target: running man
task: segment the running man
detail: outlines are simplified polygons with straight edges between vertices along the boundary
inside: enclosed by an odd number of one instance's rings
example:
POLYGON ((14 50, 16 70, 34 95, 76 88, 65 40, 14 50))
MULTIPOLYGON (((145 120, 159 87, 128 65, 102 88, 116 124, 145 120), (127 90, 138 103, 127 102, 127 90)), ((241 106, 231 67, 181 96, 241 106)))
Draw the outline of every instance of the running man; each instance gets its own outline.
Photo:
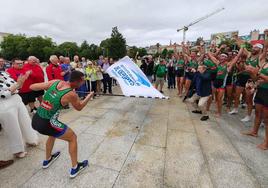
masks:
POLYGON ((39 108, 37 109, 37 113, 33 116, 32 123, 32 127, 41 134, 49 136, 46 145, 46 158, 43 162, 43 168, 46 169, 60 156, 60 152, 52 153, 53 146, 56 138, 69 142, 69 153, 71 158, 72 166, 70 173, 70 177, 73 178, 77 176, 84 168, 88 166, 88 162, 86 159, 82 162, 77 162, 77 137, 75 133, 65 124, 59 121, 58 118, 60 110, 70 103, 76 110, 81 111, 85 107, 89 100, 93 97, 94 93, 92 92, 87 95, 84 100, 80 100, 74 89, 79 88, 84 82, 84 74, 79 71, 73 71, 70 76, 69 82, 58 80, 53 80, 46 83, 39 83, 33 84, 29 87, 35 91, 46 90, 42 101, 39 108))

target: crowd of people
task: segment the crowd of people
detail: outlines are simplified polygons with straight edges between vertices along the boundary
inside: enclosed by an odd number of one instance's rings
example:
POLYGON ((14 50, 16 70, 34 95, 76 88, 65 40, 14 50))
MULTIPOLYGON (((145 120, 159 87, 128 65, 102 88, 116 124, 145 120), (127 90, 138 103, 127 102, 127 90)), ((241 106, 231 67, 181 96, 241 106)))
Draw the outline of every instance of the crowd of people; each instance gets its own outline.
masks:
MULTIPOLYGON (((38 58, 34 56, 29 56, 25 62, 15 57, 12 61, 12 65, 7 67, 6 61, 0 57, 0 103, 1 107, 0 112, 0 131, 3 129, 7 135, 9 148, 16 158, 24 158, 27 154, 25 147, 25 145, 33 147, 38 145, 38 135, 31 125, 32 123, 31 116, 35 117, 35 115, 38 111, 38 106, 44 105, 45 89, 33 89, 32 86, 38 84, 54 82, 56 80, 63 81, 63 83, 69 83, 73 74, 81 73, 79 78, 80 79, 83 74, 83 81, 79 80, 79 84, 71 85, 69 90, 75 92, 79 99, 87 101, 106 93, 112 94, 112 86, 117 83, 107 74, 106 70, 114 63, 112 58, 108 59, 107 57, 100 56, 98 61, 89 61, 82 57, 80 61, 78 56, 74 56, 72 63, 69 57, 51 55, 47 67, 41 65, 38 58), (27 105, 29 109, 28 113, 27 105)), ((7 161, 0 161, 0 168, 3 168, 12 164, 13 160, 7 161)), ((79 104, 85 105, 87 103, 75 104, 71 103, 79 109, 79 104)), ((68 108, 68 105, 64 105, 63 108, 68 108)), ((57 118, 54 121, 58 125, 57 118)), ((58 130, 59 126, 55 129, 58 130)), ((37 130, 39 132, 43 131, 37 130)))
MULTIPOLYGON (((261 123, 268 125, 268 34, 268 30, 264 31, 266 39, 264 44, 257 43, 253 45, 250 52, 246 47, 245 42, 241 40, 238 36, 234 36, 235 44, 233 48, 224 44, 218 47, 214 44, 206 48, 202 40, 198 46, 192 46, 182 43, 182 51, 168 59, 163 59, 157 58, 153 60, 152 56, 148 56, 142 59, 140 67, 149 80, 155 83, 156 89, 160 85, 159 91, 163 93, 163 89, 164 81, 167 80, 168 84, 168 89, 177 88, 178 95, 184 101, 188 101, 193 105, 194 109, 191 113, 202 114, 201 121, 205 121, 209 119, 209 113, 212 102, 215 101, 216 111, 216 117, 221 118, 223 111, 223 104, 226 104, 226 112, 230 115, 238 114, 239 104, 247 108, 245 116, 241 121, 246 122, 253 120, 253 110, 255 107, 255 112, 254 125, 251 131, 242 134, 257 137, 259 128, 261 123)), ((258 146, 261 149, 268 150, 268 128, 266 128, 266 134, 264 142, 258 146)))
MULTIPOLYGON (((38 142, 37 132, 49 136, 46 145, 46 159, 43 163, 43 168, 47 168, 51 163, 59 157, 60 153, 51 153, 56 137, 69 142, 69 150, 72 161, 71 177, 75 177, 79 171, 89 165, 86 160, 80 163, 77 162, 77 143, 75 133, 63 123, 58 120, 59 110, 67 107, 70 102, 75 110, 80 110, 86 105, 88 101, 107 93, 112 94, 112 86, 117 83, 105 71, 114 63, 113 59, 101 56, 97 61, 90 61, 82 57, 80 62, 79 56, 74 56, 73 61, 68 57, 51 55, 48 64, 45 68, 40 65, 38 58, 31 56, 25 61, 16 58, 12 60, 12 66, 6 70, 4 58, 0 58, 0 131, 3 127, 7 134, 10 151, 18 158, 26 157, 25 143, 29 146, 37 146, 38 142), (39 109, 35 104, 39 101, 39 109), (26 106, 31 110, 29 114, 26 106), (31 121, 30 114, 34 117, 31 121)), ((208 49, 201 40, 199 46, 192 46, 182 43, 182 51, 174 54, 170 59, 162 59, 158 58, 154 60, 152 56, 147 56, 141 59, 136 58, 136 63, 148 78, 162 94, 165 81, 169 82, 167 89, 177 89, 177 94, 183 101, 192 103, 194 109, 191 113, 202 114, 201 121, 208 121, 211 104, 215 100, 216 116, 220 118, 223 112, 223 104, 226 103, 226 112, 231 115, 238 114, 239 103, 246 103, 247 112, 245 117, 240 121, 247 122, 253 119, 252 113, 255 108, 254 126, 250 131, 242 134, 257 137, 259 128, 262 121, 266 126, 265 141, 257 147, 264 150, 268 150, 268 41, 268 30, 265 30, 266 39, 264 44, 255 44, 250 52, 246 47, 243 41, 236 36, 236 50, 224 44, 218 47, 212 44, 208 49)), ((0 161, 0 169, 13 163, 12 161, 0 161)))

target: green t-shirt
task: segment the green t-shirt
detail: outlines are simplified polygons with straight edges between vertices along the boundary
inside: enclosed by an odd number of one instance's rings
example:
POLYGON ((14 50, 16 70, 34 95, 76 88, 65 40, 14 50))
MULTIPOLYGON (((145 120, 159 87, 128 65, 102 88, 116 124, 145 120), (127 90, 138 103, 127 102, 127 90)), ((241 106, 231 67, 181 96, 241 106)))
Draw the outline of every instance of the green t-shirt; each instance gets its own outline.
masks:
POLYGON ((160 64, 155 67, 156 76, 161 78, 165 76, 166 72, 166 65, 162 65, 160 64))
POLYGON ((61 103, 61 98, 73 89, 69 88, 62 90, 58 90, 57 87, 60 81, 55 81, 51 86, 45 93, 42 101, 39 108, 37 110, 38 115, 42 118, 47 119, 51 119, 57 112, 63 108, 62 104, 61 103))
MULTIPOLYGON (((266 76, 268 76, 268 67, 266 68, 262 68, 260 72, 260 74, 262 74, 266 76)), ((258 86, 261 88, 268 89, 268 83, 263 83, 258 86)), ((268 93, 267 94, 268 96, 268 93)))
POLYGON ((204 60, 204 64, 208 69, 207 68, 208 72, 212 73, 216 73, 217 71, 217 65, 210 60, 204 60))
POLYGON ((185 61, 181 59, 177 61, 175 69, 178 70, 184 69, 185 62, 183 62, 185 61))
MULTIPOLYGON (((247 59, 245 63, 246 65, 250 65, 256 68, 257 67, 259 66, 259 58, 253 59, 251 57, 247 59)), ((248 72, 242 72, 242 74, 246 75, 250 75, 249 74, 248 72)))
POLYGON ((217 74, 216 79, 219 79, 224 80, 228 72, 227 71, 227 65, 218 65, 217 70, 217 74))

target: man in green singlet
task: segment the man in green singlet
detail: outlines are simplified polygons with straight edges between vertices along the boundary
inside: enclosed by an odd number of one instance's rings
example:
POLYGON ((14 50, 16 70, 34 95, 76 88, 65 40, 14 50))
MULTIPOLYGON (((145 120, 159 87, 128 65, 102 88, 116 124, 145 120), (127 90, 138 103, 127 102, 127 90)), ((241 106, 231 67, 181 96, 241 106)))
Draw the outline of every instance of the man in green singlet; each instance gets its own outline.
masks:
POLYGON ((47 168, 60 156, 60 152, 52 153, 53 146, 56 138, 69 142, 69 152, 71 159, 72 163, 72 167, 70 173, 70 177, 73 178, 77 176, 84 168, 88 166, 88 162, 89 161, 85 160, 81 163, 77 161, 77 137, 74 132, 63 123, 58 120, 60 110, 70 103, 71 103, 74 108, 79 111, 83 109, 91 98, 93 97, 93 92, 89 93, 84 100, 80 100, 74 89, 79 88, 84 82, 84 74, 79 71, 73 71, 70 76, 69 82, 57 80, 53 80, 45 83, 39 83, 31 85, 30 88, 35 91, 46 90, 42 101, 39 108, 37 109, 37 113, 33 116, 32 127, 41 134, 49 136, 46 145, 46 160, 43 161, 43 169, 47 168))

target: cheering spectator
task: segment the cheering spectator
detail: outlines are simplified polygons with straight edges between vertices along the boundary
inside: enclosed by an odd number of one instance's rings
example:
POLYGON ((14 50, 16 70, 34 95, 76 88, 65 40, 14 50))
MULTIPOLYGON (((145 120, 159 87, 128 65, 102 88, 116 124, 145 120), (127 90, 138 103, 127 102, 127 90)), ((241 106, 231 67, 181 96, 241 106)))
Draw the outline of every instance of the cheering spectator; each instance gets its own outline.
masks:
POLYGON ((103 66, 102 64, 103 74, 103 84, 104 89, 103 93, 106 94, 107 90, 107 86, 108 88, 109 94, 112 94, 112 80, 108 73, 106 72, 107 70, 110 66, 108 59, 109 58, 105 58, 104 61, 103 66))
POLYGON ((30 89, 30 85, 33 84, 34 78, 33 80, 32 74, 34 74, 31 70, 27 70, 23 65, 23 61, 22 61, 19 59, 16 58, 12 60, 12 67, 7 70, 7 71, 10 75, 10 77, 16 81, 17 81, 18 77, 21 75, 27 74, 28 75, 20 90, 19 91, 19 95, 21 96, 22 100, 25 105, 29 105, 31 113, 35 113, 36 111, 35 104, 34 106, 35 98, 35 93, 30 89))
POLYGON ((74 61, 69 64, 71 65, 73 69, 77 68, 79 61, 79 56, 75 55, 74 57, 74 61))
POLYGON ((173 88, 175 89, 176 88, 175 85, 175 68, 176 60, 174 56, 173 56, 169 63, 168 64, 167 69, 168 69, 167 73, 168 81, 168 89, 173 88))
MULTIPOLYGON (((28 63, 26 65, 25 63, 23 68, 27 71, 31 71, 30 79, 32 80, 32 83, 40 83, 44 82, 44 73, 40 65, 39 66, 39 61, 36 57, 32 56, 31 55, 28 59, 28 63)), ((30 92, 34 93, 35 98, 38 98, 39 102, 41 102, 44 91, 32 91, 30 92)), ((36 111, 37 110, 34 106, 34 110, 36 111)))
POLYGON ((69 79, 72 68, 70 64, 70 59, 69 57, 65 57, 64 60, 64 62, 65 63, 61 64, 61 68, 63 72, 64 70, 64 81, 69 81, 69 79))
POLYGON ((100 94, 101 90, 101 86, 103 78, 103 76, 101 66, 96 66, 96 96, 98 97, 100 94))
POLYGON ((166 65, 164 60, 162 60, 161 59, 160 64, 156 65, 154 71, 154 72, 156 76, 155 88, 158 89, 159 83, 160 85, 160 92, 163 93, 162 88, 163 90, 164 81, 166 74, 166 65))
POLYGON ((63 80, 64 80, 63 77, 65 74, 64 70, 63 72, 60 65, 59 67, 59 60, 57 56, 56 55, 52 55, 51 57, 50 55, 49 61, 50 59, 50 63, 49 65, 46 69, 47 77, 48 77, 48 81, 56 79, 63 80))

